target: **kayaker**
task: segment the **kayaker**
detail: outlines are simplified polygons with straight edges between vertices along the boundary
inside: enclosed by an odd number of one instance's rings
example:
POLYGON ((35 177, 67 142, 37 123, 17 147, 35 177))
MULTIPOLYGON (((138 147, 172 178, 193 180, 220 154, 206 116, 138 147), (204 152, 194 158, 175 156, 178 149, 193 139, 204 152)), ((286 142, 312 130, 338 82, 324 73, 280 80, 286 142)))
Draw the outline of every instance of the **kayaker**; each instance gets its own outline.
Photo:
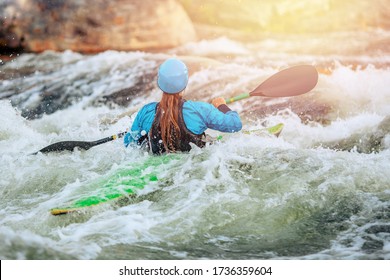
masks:
POLYGON ((158 86, 163 92, 161 102, 153 102, 146 105, 139 111, 133 123, 129 132, 124 136, 124 143, 126 147, 132 144, 142 146, 147 145, 154 154, 161 154, 167 152, 187 151, 191 150, 190 142, 199 147, 205 147, 205 142, 203 137, 207 128, 229 133, 241 131, 242 125, 238 112, 233 111, 227 106, 224 98, 220 97, 213 99, 211 104, 205 102, 193 101, 187 101, 183 98, 183 94, 188 82, 188 70, 185 64, 177 58, 170 58, 161 64, 158 71, 158 78, 157 82, 158 86))

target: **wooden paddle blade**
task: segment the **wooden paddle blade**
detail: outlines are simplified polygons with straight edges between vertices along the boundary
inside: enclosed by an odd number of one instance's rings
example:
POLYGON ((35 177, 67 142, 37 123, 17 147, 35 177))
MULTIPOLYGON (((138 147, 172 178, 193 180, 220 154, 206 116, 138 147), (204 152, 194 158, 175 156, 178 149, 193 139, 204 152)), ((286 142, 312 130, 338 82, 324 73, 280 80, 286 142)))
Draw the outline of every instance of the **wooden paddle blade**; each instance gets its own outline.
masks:
POLYGON ((96 145, 94 142, 74 141, 64 141, 60 142, 54 143, 38 151, 44 153, 54 152, 65 151, 65 150, 72 151, 77 147, 82 149, 87 150, 96 145))
POLYGON ((266 80, 250 93, 250 96, 280 97, 285 97, 294 96, 306 93, 313 89, 316 85, 318 81, 318 73, 315 67, 310 65, 300 65, 285 69, 275 74, 266 80))

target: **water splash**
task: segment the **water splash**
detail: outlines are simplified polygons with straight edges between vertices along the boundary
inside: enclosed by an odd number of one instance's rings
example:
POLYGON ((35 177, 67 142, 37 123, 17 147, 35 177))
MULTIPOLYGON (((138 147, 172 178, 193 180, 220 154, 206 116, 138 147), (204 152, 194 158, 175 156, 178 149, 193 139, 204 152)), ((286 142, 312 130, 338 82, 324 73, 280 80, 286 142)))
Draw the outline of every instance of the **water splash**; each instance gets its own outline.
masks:
POLYGON ((354 56, 359 60, 372 65, 359 68, 348 66, 351 56, 339 54, 340 62, 327 64, 336 57, 316 53, 291 55, 284 49, 284 56, 270 50, 270 42, 261 42, 269 49, 259 50, 252 44, 230 42, 222 57, 218 54, 225 39, 203 42, 172 50, 170 54, 180 54, 190 67, 191 80, 186 92, 187 98, 206 101, 217 96, 232 96, 252 89, 268 77, 288 65, 321 61, 332 69, 320 74, 320 82, 313 92, 294 98, 271 99, 254 97, 231 106, 242 115, 245 131, 282 122, 286 125, 280 136, 236 134, 224 137, 226 141, 200 149, 196 148, 173 164, 159 170, 159 183, 146 186, 135 201, 109 204, 63 217, 50 216, 49 211, 106 174, 125 168, 130 163, 141 163, 149 156, 140 150, 124 148, 121 141, 115 141, 87 150, 35 156, 28 155, 51 143, 66 140, 96 140, 128 129, 138 108, 147 102, 158 100, 160 93, 154 82, 156 67, 168 54, 106 52, 98 55, 86 56, 69 52, 61 53, 26 54, 1 66, 1 97, 0 106, 0 174, 0 238, 5 241, 0 244, 1 257, 7 259, 184 259, 215 258, 228 259, 291 258, 314 259, 389 259, 389 253, 389 171, 389 70, 377 61, 379 56, 354 56), (51 103, 46 103, 44 87, 52 89, 51 103), (199 57, 188 56, 198 45, 199 57), (26 119, 28 112, 35 112, 33 117, 26 119), (38 111, 46 106, 50 109, 38 111))

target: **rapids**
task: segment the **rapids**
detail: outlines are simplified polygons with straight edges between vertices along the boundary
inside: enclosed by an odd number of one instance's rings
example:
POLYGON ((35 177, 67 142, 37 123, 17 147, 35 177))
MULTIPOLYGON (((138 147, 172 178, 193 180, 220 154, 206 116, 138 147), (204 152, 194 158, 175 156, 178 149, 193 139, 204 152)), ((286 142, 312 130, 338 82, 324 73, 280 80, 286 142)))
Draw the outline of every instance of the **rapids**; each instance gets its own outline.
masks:
MULTIPOLYGON (((327 43, 329 37, 305 38, 287 43, 280 38, 270 38, 254 43, 242 43, 225 38, 192 43, 161 53, 107 51, 96 55, 84 55, 68 51, 60 53, 23 54, 9 61, 0 61, 0 259, 390 259, 390 54, 370 47, 363 56, 356 51, 357 40, 368 37, 381 44, 390 34, 376 29, 370 34, 357 32, 341 49, 327 43), (280 136, 233 134, 224 141, 203 149, 195 148, 178 159, 158 168, 159 181, 146 186, 131 203, 112 203, 64 216, 51 216, 49 210, 80 194, 84 186, 108 173, 145 160, 149 155, 143 151, 124 147, 120 139, 85 151, 30 155, 50 143, 66 140, 92 141, 126 130, 143 104, 160 99, 160 92, 156 86, 156 69, 163 60, 172 55, 180 56, 190 67, 190 80, 185 98, 206 101, 218 96, 231 97, 254 88, 265 79, 283 68, 300 64, 312 64, 320 71, 319 82, 313 91, 302 96, 274 99, 254 97, 230 105, 242 115, 245 131, 284 122, 285 127, 280 136)), ((336 41, 339 33, 328 35, 336 41)))

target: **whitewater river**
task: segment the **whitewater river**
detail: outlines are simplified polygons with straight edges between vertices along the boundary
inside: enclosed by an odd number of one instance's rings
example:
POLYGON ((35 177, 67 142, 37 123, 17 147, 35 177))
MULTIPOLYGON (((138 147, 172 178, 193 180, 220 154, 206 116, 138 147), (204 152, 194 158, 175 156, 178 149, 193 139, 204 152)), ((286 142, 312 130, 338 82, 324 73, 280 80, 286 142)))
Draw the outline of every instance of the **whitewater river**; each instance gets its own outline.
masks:
POLYGON ((269 38, 259 42, 244 44, 224 38, 194 43, 160 53, 110 51, 88 56, 67 51, 62 53, 23 54, 0 64, 0 259, 390 259, 390 55, 378 47, 390 37, 385 31, 376 30, 369 34, 330 34, 334 42, 340 36, 352 38, 341 48, 329 43, 326 38, 303 38, 286 42, 279 38, 269 38), (238 133, 225 138, 224 142, 191 151, 164 165, 155 168, 159 181, 150 183, 140 192, 138 197, 127 203, 110 203, 81 212, 58 216, 51 215, 50 210, 80 196, 85 186, 117 170, 143 163, 150 155, 140 150, 124 147, 121 139, 83 151, 30 155, 51 143, 66 140, 92 141, 126 130, 143 104, 160 99, 161 92, 156 88, 156 69, 163 60, 177 54, 189 65, 191 75, 185 98, 206 101, 218 96, 231 97, 252 89, 274 73, 293 65, 308 64, 315 65, 320 72, 318 86, 309 93, 298 97, 271 99, 253 97, 230 105, 241 114, 245 131, 283 122, 285 126, 279 137, 238 133), (367 37, 377 39, 372 48, 358 43, 367 37))

